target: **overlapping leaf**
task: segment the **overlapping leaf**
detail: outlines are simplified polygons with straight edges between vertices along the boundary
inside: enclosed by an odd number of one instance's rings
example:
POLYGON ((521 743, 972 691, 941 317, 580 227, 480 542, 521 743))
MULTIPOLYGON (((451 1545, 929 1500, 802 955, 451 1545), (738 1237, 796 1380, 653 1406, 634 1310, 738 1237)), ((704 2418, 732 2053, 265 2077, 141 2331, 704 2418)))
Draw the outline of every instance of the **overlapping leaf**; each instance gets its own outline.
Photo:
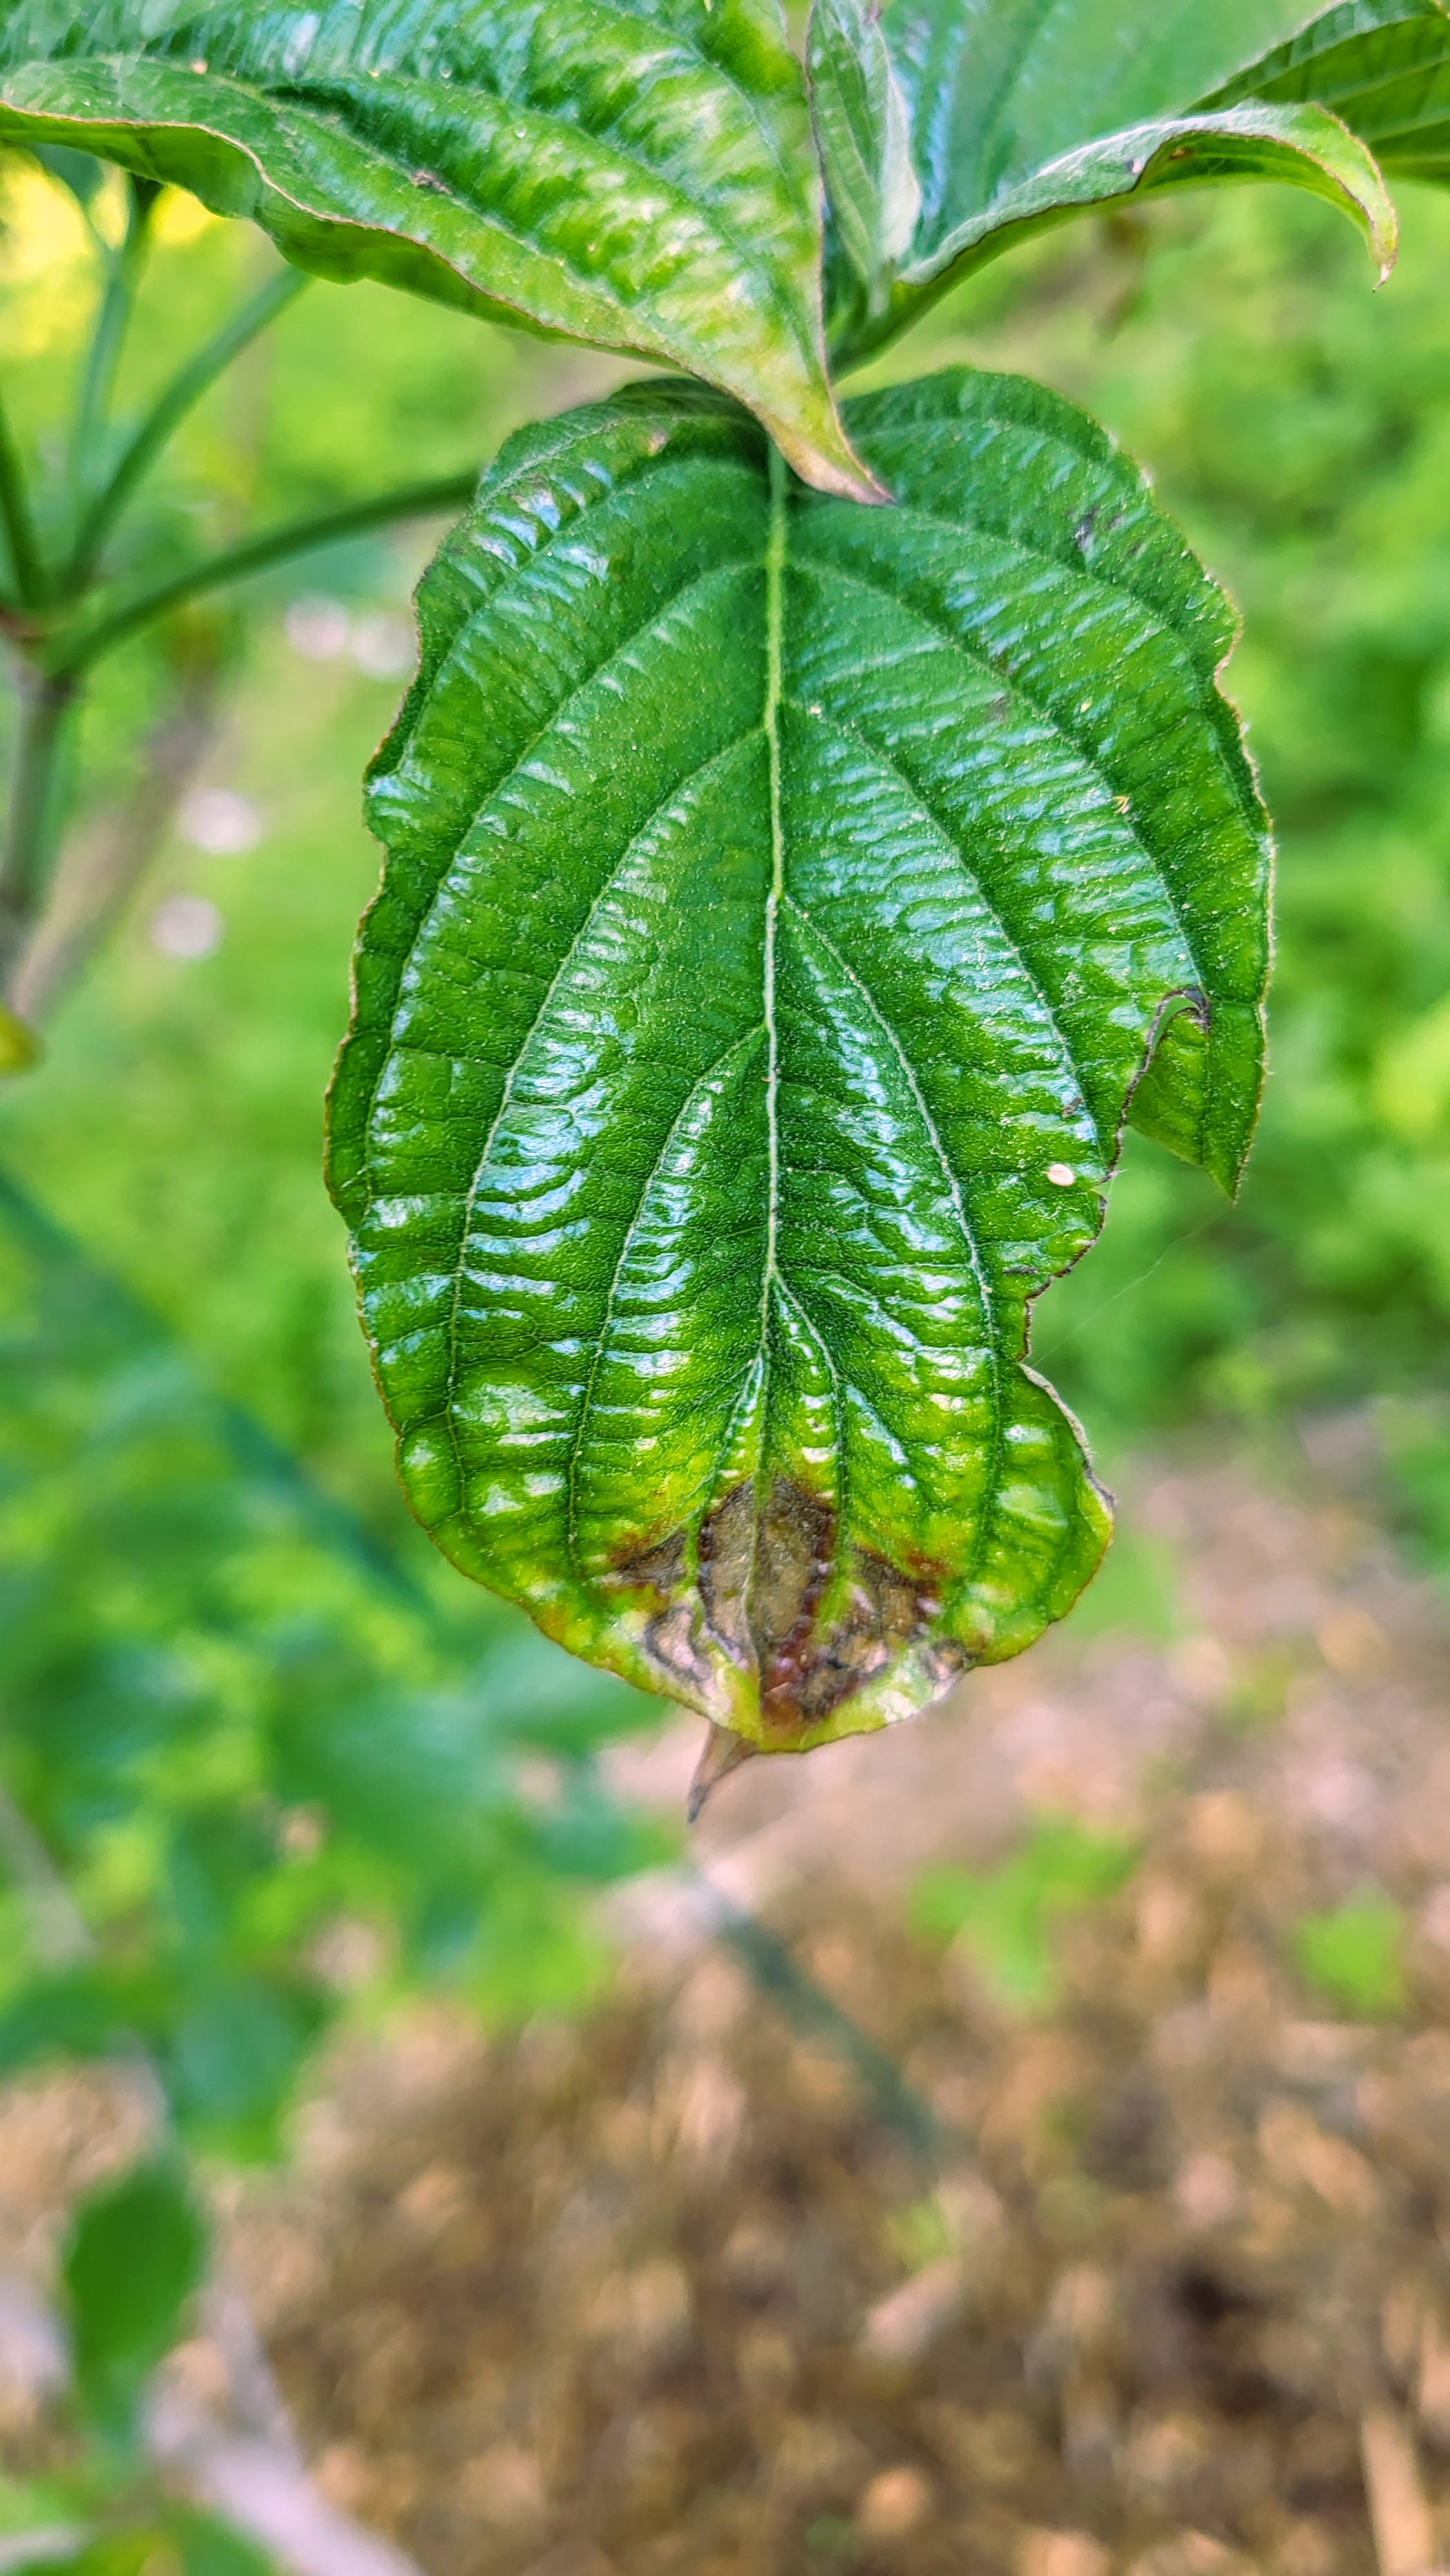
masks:
POLYGON ((1267 860, 1262 814, 1216 673, 1234 633, 1225 605, 1109 440, 1071 407, 1023 382, 956 373, 852 405, 851 431, 898 505, 868 511, 803 490, 742 414, 704 394, 648 386, 514 439, 421 592, 422 667, 370 791, 388 865, 357 954, 356 1015, 332 1102, 332 1187, 351 1225, 364 1313, 412 1504, 447 1554, 577 1650, 773 1749, 792 1749, 907 1714, 968 1665, 1013 1654, 1070 1604, 1098 1561, 1108 1524, 1073 1425, 1024 1362, 1028 1301, 1094 1238, 1133 1087, 1142 1122, 1233 1185, 1259 1092, 1267 860))
POLYGON ((1344 0, 1227 85, 1212 104, 1229 106, 1251 98, 1287 106, 1311 100, 1330 110, 1367 143, 1388 172, 1439 180, 1450 178, 1450 12, 1437 0, 1344 0))
POLYGON ((468 0, 334 0, 315 8, 235 0, 21 0, 0 15, 0 141, 81 147, 191 190, 217 211, 257 219, 296 264, 336 278, 371 276, 508 321, 678 365, 727 389, 758 414, 807 478, 842 492, 863 489, 825 383, 819 316, 820 210, 803 86, 774 0, 468 0))
MULTIPOLYGON (((831 300, 838 338, 853 357, 888 336, 949 282, 1022 238, 1087 207, 1191 183, 1248 178, 1283 180, 1337 203, 1360 224, 1383 271, 1395 253, 1395 214, 1366 143, 1328 112, 1314 86, 1225 87, 1304 24, 1303 0, 1216 0, 1211 10, 1188 1, 1134 0, 1108 11, 1093 0, 890 0, 878 22, 910 121, 913 170, 921 191, 920 218, 909 249, 884 263, 871 292, 853 294, 836 274, 831 300)), ((818 129, 841 119, 831 93, 836 46, 814 72, 818 129)))

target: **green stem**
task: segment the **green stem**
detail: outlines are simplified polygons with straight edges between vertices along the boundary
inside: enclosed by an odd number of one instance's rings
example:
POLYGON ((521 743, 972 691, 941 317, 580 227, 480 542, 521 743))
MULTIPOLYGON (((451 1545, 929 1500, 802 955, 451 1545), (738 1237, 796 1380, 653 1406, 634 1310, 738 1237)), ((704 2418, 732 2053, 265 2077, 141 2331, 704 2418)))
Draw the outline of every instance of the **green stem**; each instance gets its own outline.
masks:
POLYGON ((29 669, 21 680, 25 697, 16 746, 6 841, 0 864, 0 969, 9 967, 33 916, 46 879, 56 804, 56 771, 65 722, 76 693, 76 680, 69 674, 48 674, 29 669))
POLYGON ((138 426, 107 481, 90 506, 80 527, 66 577, 66 588, 72 595, 86 587, 112 529, 131 495, 184 418, 231 363, 311 281, 301 272, 284 267, 179 371, 138 426))
POLYGON ((128 218, 124 239, 108 261, 108 271, 82 378, 70 444, 68 471, 74 507, 82 508, 98 443, 103 433, 115 377, 146 253, 150 214, 158 192, 148 181, 128 180, 128 218))
POLYGON ((0 404, 0 514, 9 548, 16 597, 21 605, 31 609, 39 604, 44 591, 44 574, 20 458, 4 410, 0 404))
POLYGON ((467 506, 478 484, 476 471, 400 488, 313 518, 294 522, 218 554, 125 602, 79 633, 63 631, 52 640, 45 667, 53 678, 73 680, 138 630, 185 603, 287 561, 388 523, 444 515, 467 506))

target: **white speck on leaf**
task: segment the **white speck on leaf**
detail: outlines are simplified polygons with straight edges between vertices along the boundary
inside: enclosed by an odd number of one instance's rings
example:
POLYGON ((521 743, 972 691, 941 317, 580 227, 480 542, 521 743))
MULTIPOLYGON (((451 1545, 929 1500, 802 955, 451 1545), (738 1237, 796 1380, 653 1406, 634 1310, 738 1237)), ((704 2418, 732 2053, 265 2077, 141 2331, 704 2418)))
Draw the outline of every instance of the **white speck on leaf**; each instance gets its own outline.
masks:
POLYGON ((1073 1168, 1065 1164, 1058 1162, 1047 1166, 1046 1177, 1049 1182, 1058 1187, 1063 1188, 1072 1186, 1076 1176, 1073 1168))

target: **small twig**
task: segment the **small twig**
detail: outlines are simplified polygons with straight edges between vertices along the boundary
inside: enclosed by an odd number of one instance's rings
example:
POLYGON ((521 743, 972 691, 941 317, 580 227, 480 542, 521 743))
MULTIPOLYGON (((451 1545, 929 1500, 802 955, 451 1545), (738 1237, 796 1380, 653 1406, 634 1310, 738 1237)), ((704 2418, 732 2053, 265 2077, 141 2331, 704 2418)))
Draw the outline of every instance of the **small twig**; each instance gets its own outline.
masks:
POLYGON ((1426 2576, 1435 2564, 1434 2524, 1420 2479, 1414 2444, 1399 2416, 1388 2405, 1373 2405, 1364 2410, 1360 2426, 1360 2448, 1379 2576, 1426 2576))
POLYGON ((266 2443, 272 2451, 302 2471, 304 2458, 285 2402, 248 2303, 236 2285, 223 2275, 213 2281, 206 2300, 206 2328, 224 2363, 233 2408, 243 2433, 266 2443))
POLYGON ((44 572, 20 459, 4 410, 0 404, 0 515, 8 545, 17 600, 26 609, 38 606, 44 594, 44 572))
POLYGON ((421 2576, 416 2562, 392 2543, 364 2528, 332 2506, 307 2474, 270 2443, 239 2440, 225 2433, 208 2415, 167 2392, 152 2410, 148 2446, 158 2465, 181 2474, 194 2494, 255 2540, 296 2576, 421 2576))
POLYGON ((476 490, 477 476, 472 472, 408 485, 309 519, 295 521, 225 550, 121 604, 88 627, 61 631, 51 642, 47 667, 56 678, 75 678, 141 628, 184 603, 369 530, 414 519, 443 516, 466 507, 476 490))
POLYGON ((26 935, 45 883, 56 805, 56 776, 65 722, 76 694, 76 682, 70 675, 47 675, 32 668, 22 671, 23 708, 15 754, 5 845, 0 861, 0 973, 17 952, 26 935))
POLYGON ((128 175, 126 232, 118 248, 107 257, 107 272, 81 382, 71 436, 68 467, 72 496, 77 512, 82 508, 95 450, 104 428, 116 373, 146 255, 150 216, 160 189, 153 183, 128 175))
POLYGON ((219 675, 211 666, 186 676, 173 702, 148 736, 142 776, 119 812, 63 852, 49 901, 22 948, 5 996, 22 1021, 33 1026, 70 987, 117 924, 171 826, 182 799, 216 735, 219 675))
POLYGON ((135 431, 83 520, 65 579, 67 593, 81 589, 92 574, 110 534, 131 495, 181 423, 218 378, 310 282, 303 272, 283 267, 177 372, 135 431))
POLYGON ((803 2036, 819 2041, 841 2058, 861 2083, 882 2123, 896 2130, 928 2165, 937 2165, 948 2152, 959 2161, 964 2143, 903 2076, 894 2062, 826 1992, 800 1968, 787 1945, 754 1915, 738 1905, 703 1872, 690 1873, 699 1906, 711 1932, 740 1958, 758 1991, 770 1998, 803 2036))

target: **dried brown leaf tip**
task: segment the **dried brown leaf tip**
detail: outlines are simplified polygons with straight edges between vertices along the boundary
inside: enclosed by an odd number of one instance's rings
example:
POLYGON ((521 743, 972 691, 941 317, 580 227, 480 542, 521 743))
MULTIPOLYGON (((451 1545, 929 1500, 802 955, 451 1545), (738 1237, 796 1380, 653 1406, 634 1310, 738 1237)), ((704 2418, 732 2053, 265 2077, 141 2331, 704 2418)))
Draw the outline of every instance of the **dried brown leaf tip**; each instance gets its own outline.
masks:
MULTIPOLYGON (((764 1490, 753 1478, 738 1483, 705 1517, 695 1535, 680 1531, 621 1562, 611 1580, 654 1597, 642 1635, 643 1650, 668 1689, 710 1712, 739 1706, 738 1676, 751 1683, 759 1734, 752 1728, 752 1750, 797 1751, 910 1646, 927 1639, 940 1613, 940 1585, 925 1573, 909 1573, 845 1539, 832 1504, 787 1476, 775 1476, 764 1490)), ((946 1640, 933 1649, 944 1688, 967 1659, 946 1640)), ((723 1771, 711 1766, 699 1800, 723 1771)))

